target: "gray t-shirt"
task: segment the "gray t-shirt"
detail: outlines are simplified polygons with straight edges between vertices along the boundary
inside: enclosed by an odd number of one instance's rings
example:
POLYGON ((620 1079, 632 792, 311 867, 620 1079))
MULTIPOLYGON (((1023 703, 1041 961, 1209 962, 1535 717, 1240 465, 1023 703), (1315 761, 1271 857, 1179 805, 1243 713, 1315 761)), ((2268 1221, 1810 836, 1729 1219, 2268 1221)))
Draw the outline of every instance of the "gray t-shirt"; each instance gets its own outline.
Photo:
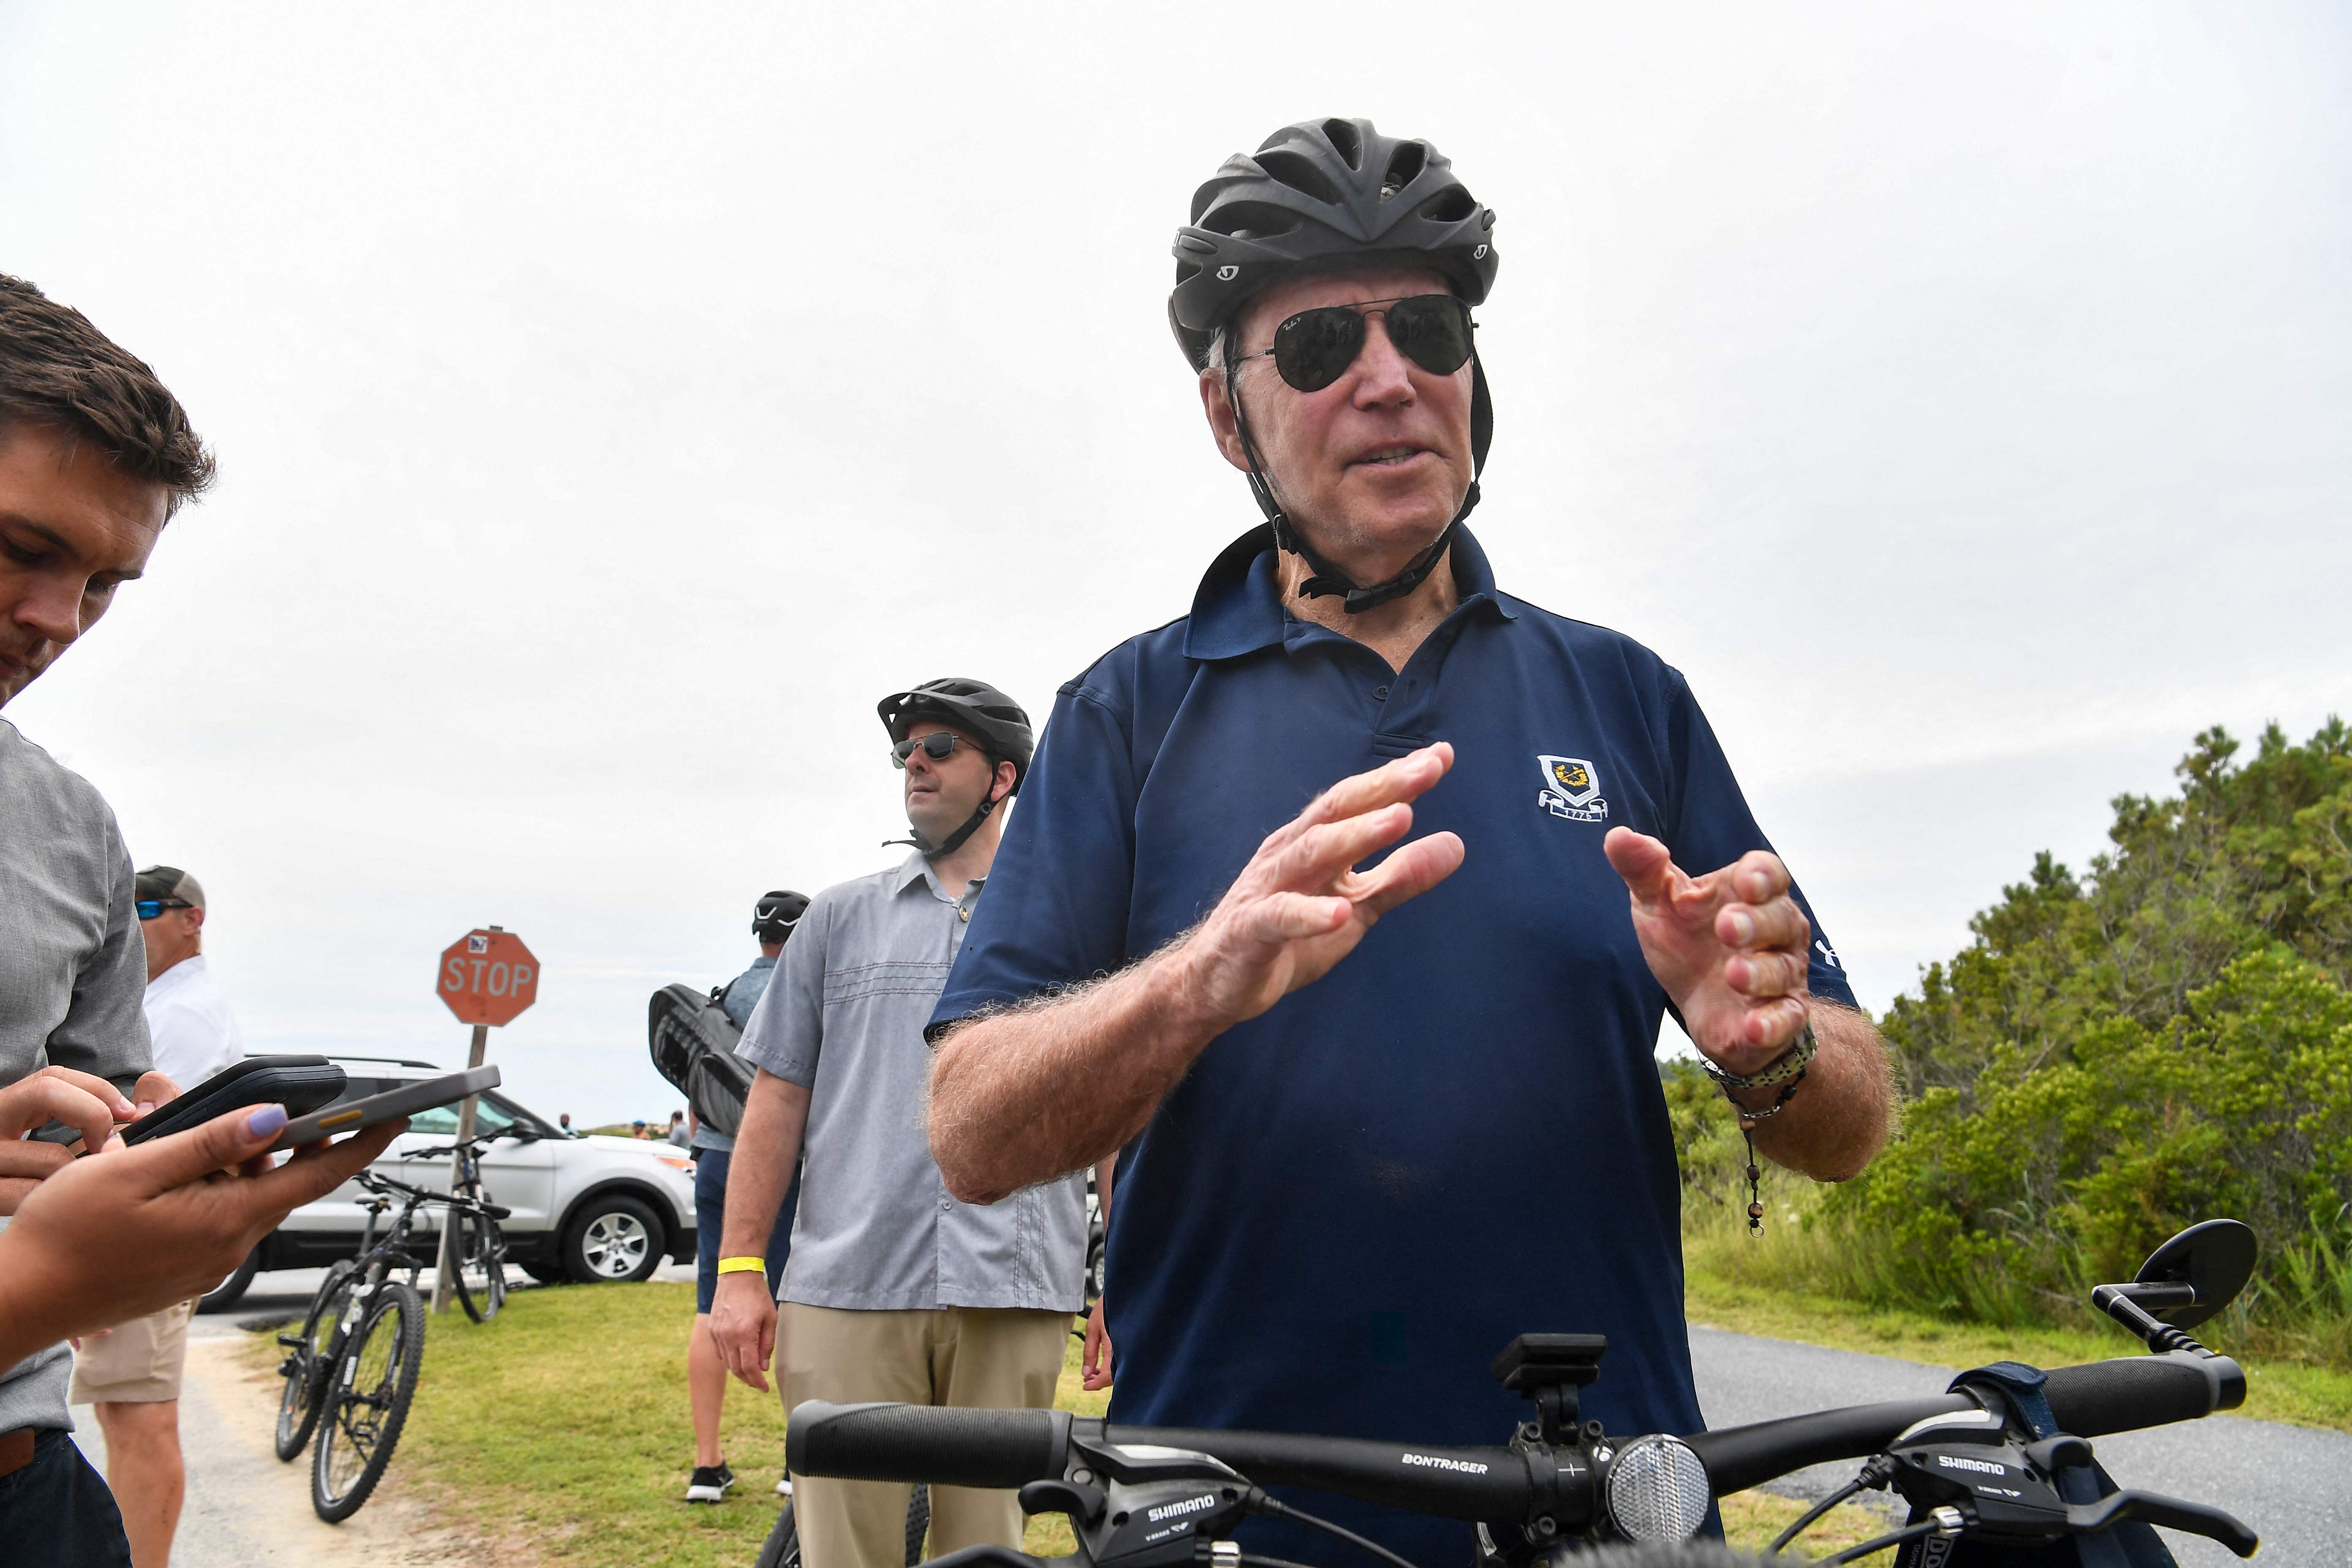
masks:
POLYGON ((1027 1189, 990 1206, 952 1200, 930 1152, 925 1117, 930 1052, 923 1033, 958 952, 982 883, 952 897, 918 853, 895 868, 829 889, 810 903, 748 1028, 739 1052, 772 1074, 811 1089, 801 1195, 780 1299, 813 1306, 870 1310, 975 1307, 1075 1311, 1080 1309, 1087 1235, 1083 1172, 1027 1189))
MULTIPOLYGON (((108 1078, 127 1093, 149 1066, 149 1036, 141 1007, 146 981, 144 941, 134 912, 133 869, 112 813, 97 791, 0 719, 0 1084, 13 1083, 50 1064, 108 1078)), ((27 1426, 71 1429, 66 1401, 70 1365, 69 1350, 60 1343, 0 1372, 0 1433, 27 1426)))

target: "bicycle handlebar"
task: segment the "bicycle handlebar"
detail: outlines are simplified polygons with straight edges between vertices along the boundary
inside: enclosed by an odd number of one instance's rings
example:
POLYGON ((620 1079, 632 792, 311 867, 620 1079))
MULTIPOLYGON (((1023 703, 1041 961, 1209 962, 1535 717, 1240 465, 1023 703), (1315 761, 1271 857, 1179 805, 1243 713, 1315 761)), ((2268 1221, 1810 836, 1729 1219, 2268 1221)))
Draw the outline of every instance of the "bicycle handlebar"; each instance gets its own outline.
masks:
POLYGON ((1018 1488, 1034 1479, 1059 1476, 1066 1464, 1072 1415, 1065 1412, 942 1408, 881 1403, 840 1405, 810 1400, 793 1410, 787 1432, 787 1469, 793 1474, 1000 1489, 1018 1488))
MULTIPOLYGON (((949 1409, 882 1404, 845 1405, 812 1401, 792 1411, 787 1437, 788 1468, 798 1475, 1006 1489, 1061 1477, 1070 1466, 1073 1439, 1087 1448, 1181 1450, 1215 1458, 1257 1485, 1293 1484, 1456 1520, 1517 1521, 1544 1511, 1569 1522, 1590 1516, 1596 1477, 1570 1450, 1419 1446, 1276 1433, 1110 1426, 1058 1412, 949 1409)), ((2084 1437, 2198 1418, 2243 1401, 2243 1373, 2230 1359, 2175 1352, 2052 1370, 2043 1389, 2062 1431, 2084 1437)), ((1881 1453, 1908 1426, 1927 1417, 1979 1407, 1966 1392, 1826 1411, 1684 1437, 1706 1466, 1713 1495, 1727 1496, 1815 1463, 1881 1453)))

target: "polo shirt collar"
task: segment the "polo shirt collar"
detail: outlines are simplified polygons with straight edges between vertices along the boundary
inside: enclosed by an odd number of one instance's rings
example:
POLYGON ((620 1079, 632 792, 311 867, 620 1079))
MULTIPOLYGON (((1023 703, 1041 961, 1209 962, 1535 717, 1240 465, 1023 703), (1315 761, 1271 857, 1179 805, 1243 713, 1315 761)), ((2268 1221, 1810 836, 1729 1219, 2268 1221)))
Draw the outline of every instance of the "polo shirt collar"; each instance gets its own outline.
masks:
MULTIPOLYGON (((960 903, 970 889, 960 889, 953 896, 947 892, 924 856, 919 851, 912 851, 892 874, 890 891, 894 897, 904 893, 919 883, 925 885, 936 900, 951 904, 960 903)), ((974 887, 984 887, 985 878, 975 880, 974 887)))
MULTIPOLYGON (((1285 641, 1288 616, 1280 593, 1277 553, 1270 523, 1252 529, 1223 550, 1213 562, 1197 590, 1185 637, 1184 654, 1194 659, 1212 660, 1237 658, 1285 641)), ((1449 559, 1464 609, 1480 604, 1508 621, 1517 617, 1499 597, 1489 562, 1466 526, 1455 529, 1449 559)))

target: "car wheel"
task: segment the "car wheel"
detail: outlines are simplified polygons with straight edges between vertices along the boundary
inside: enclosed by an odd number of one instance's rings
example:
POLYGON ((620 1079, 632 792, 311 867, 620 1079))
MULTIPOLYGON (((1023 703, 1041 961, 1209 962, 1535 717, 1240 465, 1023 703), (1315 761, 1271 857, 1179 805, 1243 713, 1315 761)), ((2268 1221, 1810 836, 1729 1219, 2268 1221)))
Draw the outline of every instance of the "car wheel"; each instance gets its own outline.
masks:
POLYGON ((205 1312, 223 1310, 232 1306, 244 1295, 257 1273, 260 1248, 258 1243, 240 1265, 217 1286, 199 1299, 196 1310, 205 1312))
POLYGON ((564 1269, 577 1283, 633 1282, 647 1279, 659 1266, 663 1257, 663 1227, 651 1208, 639 1199, 621 1194, 609 1194, 587 1199, 566 1229, 562 1253, 564 1269))

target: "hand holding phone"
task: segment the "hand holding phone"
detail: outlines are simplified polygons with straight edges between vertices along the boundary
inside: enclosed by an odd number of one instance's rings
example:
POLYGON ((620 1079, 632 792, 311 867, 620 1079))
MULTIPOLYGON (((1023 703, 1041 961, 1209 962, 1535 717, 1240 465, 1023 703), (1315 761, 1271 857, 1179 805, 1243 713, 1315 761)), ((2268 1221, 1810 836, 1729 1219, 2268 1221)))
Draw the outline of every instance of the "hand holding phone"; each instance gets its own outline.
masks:
POLYGON ((383 1093, 334 1106, 291 1121, 269 1148, 275 1152, 373 1127, 391 1120, 407 1117, 423 1110, 446 1106, 500 1084, 501 1073, 496 1066, 485 1066, 408 1084, 383 1093))
POLYGON ((72 1151, 55 1141, 27 1137, 26 1133, 48 1125, 82 1140, 95 1138, 101 1146, 133 1112, 133 1107, 109 1081, 80 1071, 52 1065, 0 1089, 0 1215, 11 1215, 41 1183, 72 1162, 72 1151))
POLYGON ((234 1109, 274 1103, 284 1105, 289 1117, 298 1117, 331 1102, 346 1088, 346 1075, 321 1055, 248 1057, 121 1129, 124 1144, 133 1146, 154 1138, 189 1130, 234 1109))

